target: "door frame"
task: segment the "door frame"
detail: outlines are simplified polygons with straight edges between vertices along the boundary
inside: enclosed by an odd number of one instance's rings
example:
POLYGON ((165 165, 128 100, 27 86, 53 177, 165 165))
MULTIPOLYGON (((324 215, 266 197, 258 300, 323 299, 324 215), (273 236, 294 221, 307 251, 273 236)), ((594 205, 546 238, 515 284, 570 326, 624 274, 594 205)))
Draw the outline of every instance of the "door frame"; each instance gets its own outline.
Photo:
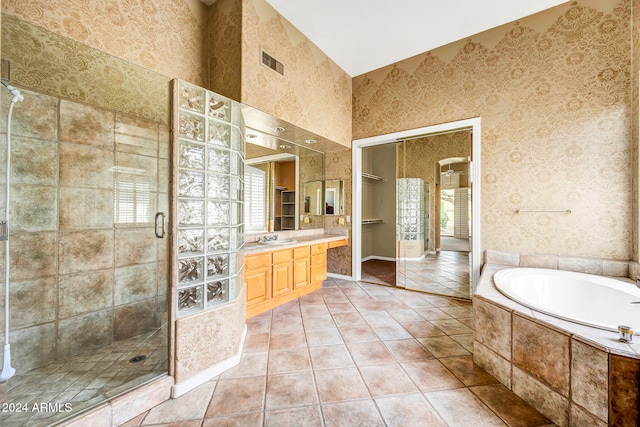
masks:
POLYGON ((481 141, 481 117, 476 117, 457 121, 429 126, 382 135, 359 139, 352 141, 352 277, 356 281, 361 280, 362 246, 362 192, 363 188, 362 179, 362 148, 384 144, 400 142, 404 140, 428 136, 432 134, 447 133, 469 129, 472 133, 471 167, 472 205, 472 261, 470 291, 474 292, 480 277, 481 258, 480 249, 480 202, 481 198, 480 187, 481 141))

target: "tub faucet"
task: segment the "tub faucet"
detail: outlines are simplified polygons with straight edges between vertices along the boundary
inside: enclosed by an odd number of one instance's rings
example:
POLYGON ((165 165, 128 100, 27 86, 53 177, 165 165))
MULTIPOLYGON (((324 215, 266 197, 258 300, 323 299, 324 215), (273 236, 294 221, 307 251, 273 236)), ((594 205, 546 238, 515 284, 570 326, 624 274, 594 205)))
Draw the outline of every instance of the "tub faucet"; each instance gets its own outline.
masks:
POLYGON ((619 337, 619 341, 625 343, 631 343, 633 338, 633 331, 631 327, 623 325, 619 325, 618 327, 619 337))

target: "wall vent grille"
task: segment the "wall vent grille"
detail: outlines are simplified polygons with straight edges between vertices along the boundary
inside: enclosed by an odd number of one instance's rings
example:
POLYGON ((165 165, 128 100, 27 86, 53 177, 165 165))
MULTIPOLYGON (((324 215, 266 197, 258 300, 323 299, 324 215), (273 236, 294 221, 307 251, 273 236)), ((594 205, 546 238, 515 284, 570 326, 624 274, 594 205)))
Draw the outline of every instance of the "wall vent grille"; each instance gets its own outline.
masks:
POLYGON ((261 59, 262 63, 263 64, 282 75, 284 75, 284 65, 280 62, 264 51, 262 51, 261 59))

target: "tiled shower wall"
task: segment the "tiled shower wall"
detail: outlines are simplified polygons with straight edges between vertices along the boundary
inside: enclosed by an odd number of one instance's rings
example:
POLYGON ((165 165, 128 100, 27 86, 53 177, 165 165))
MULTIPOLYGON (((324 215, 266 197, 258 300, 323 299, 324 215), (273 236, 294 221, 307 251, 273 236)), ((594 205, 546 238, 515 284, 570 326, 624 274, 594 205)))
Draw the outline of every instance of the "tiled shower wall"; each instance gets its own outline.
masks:
MULTIPOLYGON (((15 106, 12 124, 12 163, 10 261, 10 318, 13 364, 19 370, 30 369, 157 328, 165 322, 166 304, 168 240, 155 238, 153 219, 156 211, 168 212, 168 129, 166 125, 113 112, 30 91, 23 90, 25 101, 15 106)), ((1 101, 2 144, 0 148, 0 181, 5 182, 7 93, 3 90, 1 101)), ((2 245, 0 266, 4 267, 4 247, 2 245)), ((4 215, 4 186, 0 211, 4 215)), ((4 332, 4 317, 0 321, 4 332)))

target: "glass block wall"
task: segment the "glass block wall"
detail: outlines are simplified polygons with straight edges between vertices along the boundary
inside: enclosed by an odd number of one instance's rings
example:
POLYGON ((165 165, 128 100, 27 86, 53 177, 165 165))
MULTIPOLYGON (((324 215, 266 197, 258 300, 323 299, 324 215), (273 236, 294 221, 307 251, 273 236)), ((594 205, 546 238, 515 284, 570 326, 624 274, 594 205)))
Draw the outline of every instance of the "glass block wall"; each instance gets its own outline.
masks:
POLYGON ((420 240, 424 238, 425 215, 424 192, 424 181, 420 178, 397 178, 397 201, 396 205, 397 213, 397 230, 396 232, 397 240, 420 240))
POLYGON ((177 198, 177 237, 178 283, 177 316, 180 317, 205 310, 236 299, 242 278, 242 262, 238 260, 238 253, 244 243, 243 209, 244 165, 245 148, 244 125, 239 103, 183 81, 176 81, 173 86, 177 93, 177 117, 173 119, 177 127, 177 154, 174 149, 177 169, 177 183, 173 183, 177 198))

